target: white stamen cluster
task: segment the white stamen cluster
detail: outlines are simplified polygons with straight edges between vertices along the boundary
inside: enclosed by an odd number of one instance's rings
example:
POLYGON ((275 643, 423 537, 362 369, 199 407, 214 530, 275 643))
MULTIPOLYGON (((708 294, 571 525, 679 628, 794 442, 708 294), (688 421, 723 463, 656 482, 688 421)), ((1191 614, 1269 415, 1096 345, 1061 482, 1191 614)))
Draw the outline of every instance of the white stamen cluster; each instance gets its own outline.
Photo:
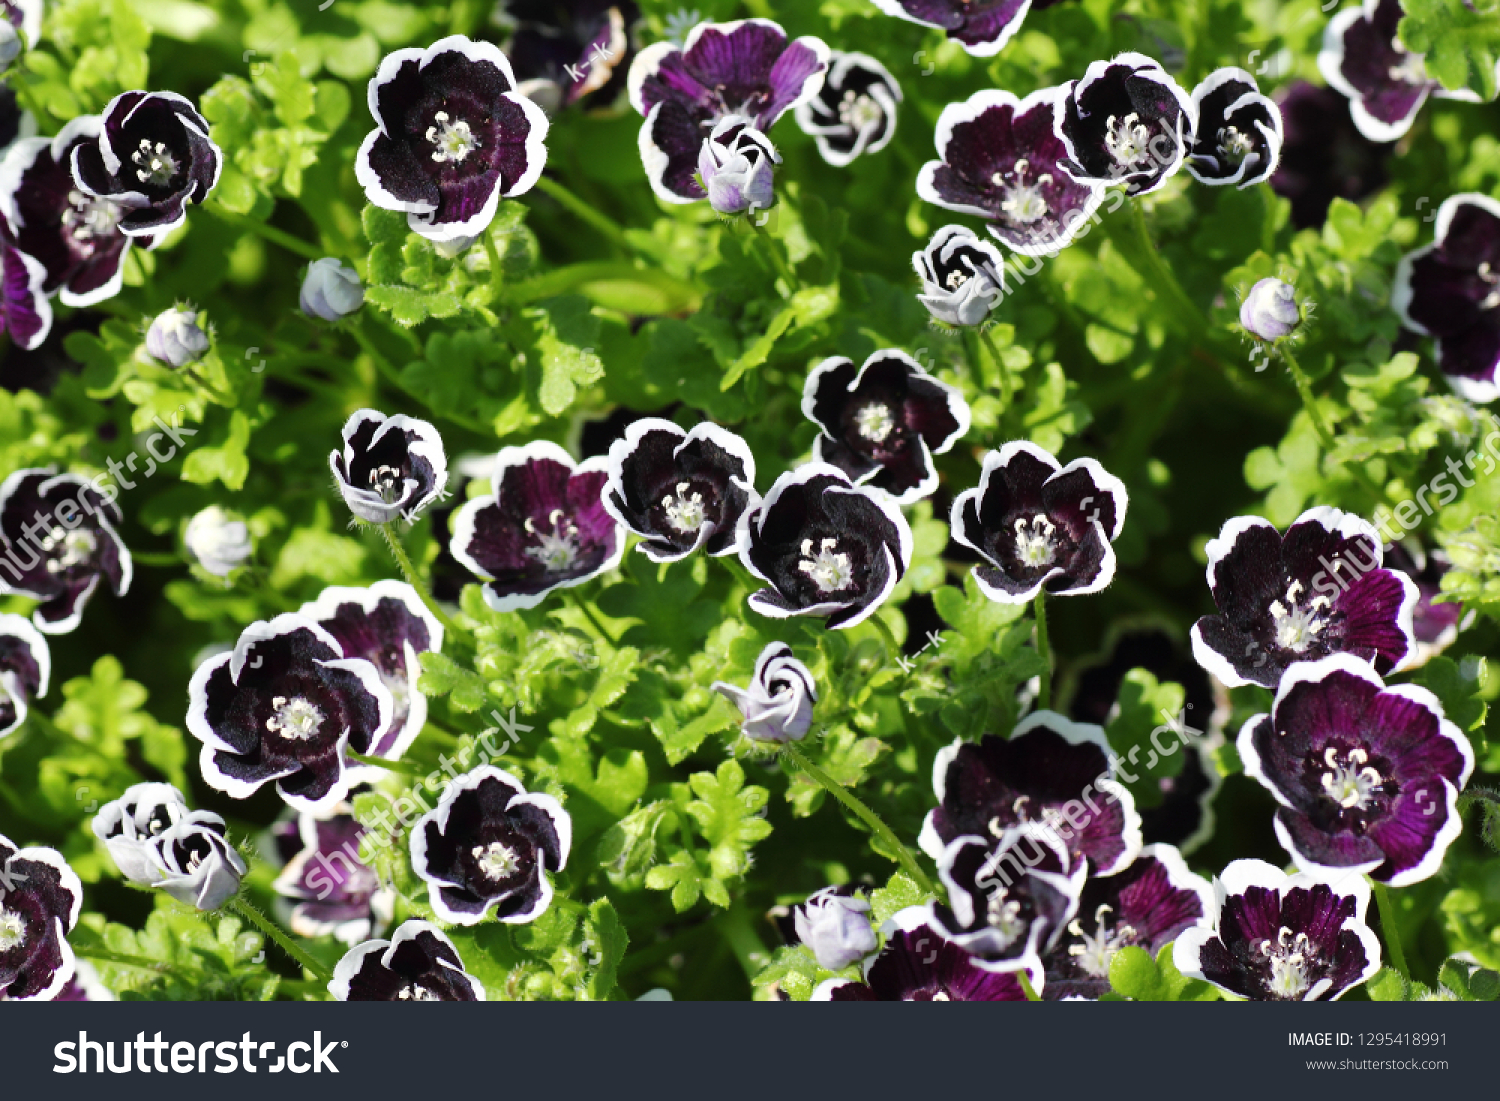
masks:
POLYGON ((41 551, 48 556, 46 568, 49 573, 56 574, 62 573, 71 568, 88 563, 97 549, 98 544, 97 537, 91 532, 82 529, 70 531, 60 528, 52 528, 39 544, 41 551))
POLYGON ((570 519, 565 517, 561 509, 554 509, 549 516, 550 533, 538 531, 532 519, 528 518, 524 523, 525 530, 537 539, 537 546, 525 549, 525 554, 540 563, 547 572, 552 573, 570 570, 577 561, 579 554, 577 525, 570 519))
POLYGON ((1423 54, 1407 50, 1398 38, 1392 38, 1392 47, 1401 59, 1387 70, 1389 78, 1395 81, 1411 84, 1422 84, 1429 80, 1423 54))
POLYGON ((1368 754, 1363 748, 1355 747, 1341 757, 1336 747, 1330 745, 1325 748, 1324 761, 1326 769, 1321 778, 1323 788, 1328 797, 1345 809, 1365 809, 1373 792, 1385 782, 1376 769, 1368 764, 1368 754))
POLYGON ((429 989, 416 983, 412 983, 400 989, 397 994, 397 1000, 408 1001, 437 1001, 442 1000, 429 989))
POLYGON ((818 549, 815 554, 812 539, 804 539, 801 548, 802 558, 798 564, 798 569, 809 576, 821 592, 834 592, 849 588, 853 582, 852 565, 848 554, 837 552, 838 541, 833 538, 821 539, 818 549))
POLYGON ((86 257, 92 256, 98 245, 97 238, 107 238, 115 234, 123 209, 116 203, 108 199, 91 197, 76 189, 71 189, 67 197, 69 206, 62 214, 62 223, 77 252, 86 257))
POLYGON ((1025 158, 1016 160, 1010 173, 995 172, 991 181, 1005 192, 1000 209, 1014 222, 1021 224, 1031 224, 1045 217, 1049 208, 1042 191, 1043 187, 1052 183, 1054 179, 1050 173, 1044 173, 1027 183, 1026 176, 1030 168, 1029 163, 1025 158))
POLYGON ((130 157, 137 166, 136 175, 140 182, 162 187, 169 185, 178 171, 178 163, 162 142, 153 143, 148 139, 142 138, 137 149, 130 157))
POLYGON ((434 125, 427 129, 425 139, 436 147, 431 155, 432 161, 440 163, 460 163, 474 150, 480 147, 480 141, 472 132, 468 123, 461 119, 453 121, 447 111, 439 111, 434 114, 434 125))
POLYGON ((877 125, 881 122, 884 112, 878 103, 868 95, 856 93, 852 88, 845 91, 838 105, 838 115, 840 122, 857 133, 868 127, 877 125))
POLYGON ((1112 115, 1107 118, 1105 144, 1110 153, 1119 164, 1126 167, 1131 167, 1148 159, 1149 128, 1139 121, 1139 115, 1133 112, 1121 120, 1112 115))
POLYGON ((1080 943, 1069 946, 1067 953, 1076 960, 1080 968, 1096 978, 1108 978, 1111 961, 1117 952, 1135 939, 1136 931, 1129 924, 1119 924, 1111 934, 1106 921, 1106 915, 1112 911, 1112 907, 1106 904, 1099 906, 1095 913, 1095 930, 1092 936, 1084 932, 1080 920, 1075 919, 1068 926, 1068 931, 1080 939, 1080 943))
POLYGON ((1494 309, 1500 306, 1500 274, 1492 270, 1492 266, 1488 261, 1484 261, 1477 267, 1477 274, 1484 283, 1492 288, 1487 295, 1479 304, 1479 309, 1494 309))
POLYGON ((895 427, 895 422, 890 408, 885 403, 873 402, 864 406, 856 412, 854 419, 856 429, 862 437, 874 443, 880 443, 887 439, 895 427))
POLYGON ((520 858, 513 849, 499 841, 494 841, 484 845, 475 846, 471 851, 481 872, 492 881, 499 882, 513 875, 520 868, 520 858))
POLYGON ((987 923, 996 935, 999 949, 1003 951, 1008 948, 1026 933, 1027 924, 1022 915, 1022 904, 1019 900, 1010 898, 1008 890, 1000 889, 988 899, 986 914, 987 923))
POLYGON ((1289 928, 1282 926, 1274 944, 1268 939, 1261 941, 1260 950, 1269 961, 1271 968, 1270 991, 1278 997, 1294 998, 1303 994, 1310 986, 1309 975, 1310 966, 1317 961, 1306 933, 1293 934, 1289 928))
POLYGON ((675 493, 662 497, 661 505, 664 510, 668 524, 676 530, 683 533, 690 533, 699 531, 706 519, 702 493, 693 492, 689 493, 691 487, 689 482, 679 482, 675 487, 675 493))
POLYGON ((9 909, 0 908, 0 952, 7 952, 23 944, 25 940, 25 922, 21 915, 9 909))
POLYGON ((266 720, 266 728, 271 731, 296 740, 305 740, 314 736, 321 727, 325 717, 321 710, 307 698, 277 696, 272 699, 273 714, 266 720))
POLYGON ((382 465, 371 470, 368 479, 370 488, 378 493, 385 503, 390 504, 399 500, 404 491, 404 479, 401 472, 398 468, 386 465, 382 465))
POLYGON ((1254 151, 1253 137, 1233 126, 1226 126, 1217 131, 1217 151, 1228 162, 1238 165, 1254 151))
POLYGON ((1023 565, 1034 568, 1040 568, 1052 563, 1056 551, 1055 536, 1056 527, 1045 515, 1035 514, 1029 522, 1023 518, 1018 518, 1014 524, 1016 557, 1023 565))
POLYGON ((1299 653, 1305 652, 1327 625, 1321 615, 1331 606, 1328 597, 1321 595, 1316 596, 1304 606, 1298 604, 1298 598, 1305 589, 1300 581, 1293 581, 1287 590, 1285 603, 1279 600, 1271 602, 1269 610, 1275 624, 1276 643, 1280 648, 1299 653))

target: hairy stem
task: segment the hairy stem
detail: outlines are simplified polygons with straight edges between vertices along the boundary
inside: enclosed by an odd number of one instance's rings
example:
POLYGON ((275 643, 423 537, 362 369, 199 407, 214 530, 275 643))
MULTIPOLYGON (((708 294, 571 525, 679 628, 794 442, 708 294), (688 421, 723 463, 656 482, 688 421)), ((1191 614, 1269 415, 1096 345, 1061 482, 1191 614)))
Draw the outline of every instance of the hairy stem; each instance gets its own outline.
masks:
POLYGON ((406 761, 381 758, 359 753, 346 748, 345 753, 350 760, 363 765, 375 767, 412 776, 421 777, 425 774, 421 767, 411 762, 406 761))
MULTIPOLYGON (((1335 448, 1334 438, 1316 403, 1309 379, 1288 347, 1284 345, 1278 349, 1291 373, 1303 405, 1326 454, 1331 456, 1335 448)), ((1378 503, 1385 503, 1387 499, 1384 491, 1357 465, 1341 463, 1361 486, 1374 497, 1378 503)))
POLYGON ((1002 409, 1001 418, 1001 428, 1005 435, 1011 436, 1008 426, 1012 418, 1012 398, 1013 390, 1009 370, 995 345, 992 337, 987 329, 980 327, 978 331, 978 337, 995 366, 1000 380, 1002 409))
POLYGON ((292 940, 278 925, 242 898, 233 898, 225 905, 227 910, 247 920, 281 948, 286 954, 307 971, 326 983, 332 980, 332 974, 326 968, 292 940))
POLYGON ((459 639, 468 640, 468 635, 438 604, 432 596, 427 586, 418 574, 414 565, 392 528, 392 524, 380 524, 380 530, 391 552, 407 581, 417 593, 424 604, 442 624, 446 632, 459 639))
POLYGON ((86 947, 74 948, 76 956, 170 976, 181 982, 197 985, 200 981, 199 977, 187 974, 169 964, 147 958, 120 953, 104 948, 86 947))
POLYGON ((867 620, 879 633, 890 656, 893 660, 901 655, 901 648, 888 624, 882 618, 877 612, 871 614, 867 620))
POLYGON ((802 285, 783 256, 776 241, 765 228, 756 222, 753 214, 746 217, 746 222, 751 228, 753 234, 760 238, 779 278, 788 285, 788 295, 795 294, 802 285))
POLYGON ((537 178, 536 189, 552 198, 574 215, 609 239, 611 243, 623 249, 630 248, 624 229, 612 219, 574 194, 562 184, 545 175, 537 178))
POLYGON ((616 646, 616 640, 612 633, 606 629, 593 610, 582 598, 574 588, 563 589, 564 597, 588 622, 600 638, 612 647, 616 646))
POLYGON ((1208 320, 1187 295, 1154 244, 1145 221, 1144 209, 1139 199, 1129 201, 1132 232, 1140 258, 1147 270, 1139 273, 1146 276, 1151 289, 1165 300, 1183 328, 1193 336, 1202 335, 1208 328, 1208 320))

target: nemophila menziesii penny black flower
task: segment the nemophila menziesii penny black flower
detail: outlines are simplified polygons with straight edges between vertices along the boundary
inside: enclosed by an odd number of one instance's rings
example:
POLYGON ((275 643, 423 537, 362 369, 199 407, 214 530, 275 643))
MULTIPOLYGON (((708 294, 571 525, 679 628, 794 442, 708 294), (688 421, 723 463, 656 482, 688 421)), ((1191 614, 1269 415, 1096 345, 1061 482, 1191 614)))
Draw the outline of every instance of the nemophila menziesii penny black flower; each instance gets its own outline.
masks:
POLYGON ((775 203, 774 168, 783 159, 765 134, 754 128, 745 116, 731 115, 719 120, 701 146, 698 164, 698 180, 706 188, 709 201, 715 212, 729 216, 765 210, 775 203))
POLYGON ((655 562, 675 562, 701 548, 714 557, 736 553, 736 529, 740 514, 760 500, 754 489, 755 465, 753 453, 741 437, 707 421, 687 431, 664 419, 649 417, 631 422, 624 435, 610 446, 602 503, 608 514, 644 540, 636 548, 655 562))
POLYGON ((44 290, 47 272, 41 261, 21 251, 0 236, 0 334, 8 334, 12 343, 25 350, 35 349, 45 340, 51 328, 53 318, 51 305, 44 290))
POLYGON ((1261 1001, 1334 1001, 1379 970, 1381 955, 1379 942, 1364 921, 1371 893, 1368 884, 1358 875, 1345 875, 1332 884, 1304 874, 1289 875, 1261 860, 1236 860, 1228 865, 1213 884, 1215 906, 1210 927, 1191 927, 1179 935, 1174 946, 1174 964, 1183 975, 1204 980, 1237 997, 1261 1001))
POLYGON ((387 55, 368 84, 368 104, 376 125, 360 147, 354 171, 369 201, 380 208, 407 213, 409 228, 432 241, 449 241, 482 233, 492 221, 501 199, 527 192, 541 175, 546 159, 545 139, 550 125, 542 109, 518 91, 510 63, 496 45, 453 34, 424 49, 404 48, 387 55))
POLYGON ((343 429, 343 449, 330 452, 329 463, 346 504, 359 519, 374 523, 388 523, 399 518, 410 520, 444 493, 447 480, 447 461, 440 435, 430 422, 399 415, 388 416, 371 409, 361 409, 350 416, 343 429))
POLYGON ((792 649, 787 643, 773 642, 764 648, 758 658, 749 686, 745 689, 717 680, 710 686, 737 706, 743 717, 741 731, 747 738, 762 742, 783 742, 801 740, 811 725, 814 705, 817 699, 816 682, 807 667, 793 655, 792 649))
POLYGON ((1069 83, 1056 115, 1056 132, 1067 150, 1062 166, 1081 183, 1125 185, 1130 196, 1148 194, 1159 188, 1181 167, 1190 139, 1197 129, 1197 107, 1191 98, 1155 60, 1138 53, 1123 53, 1112 60, 1092 62, 1083 78, 1069 83))
POLYGON ((1077 915, 1068 925, 1066 932, 1044 958, 1048 1000, 1083 998, 1093 1000, 1110 990, 1109 966, 1120 949, 1133 946, 1146 950, 1153 958, 1187 928, 1207 925, 1215 907, 1210 883, 1188 869, 1179 852, 1168 844, 1146 846, 1136 859, 1120 873, 1104 878, 1090 876, 1082 888, 1077 915))
POLYGON ((1431 692, 1411 684, 1387 688, 1366 663, 1343 653, 1292 666, 1281 680, 1271 714, 1254 717, 1242 726, 1237 745, 1247 775, 1261 782, 1277 798, 1276 834, 1302 871, 1332 877, 1344 872, 1365 873, 1397 887, 1430 877, 1439 868, 1448 847, 1462 829, 1456 801, 1474 768, 1474 754, 1464 734, 1445 717, 1441 703, 1431 692))
POLYGON ((922 292, 916 297, 926 307, 935 327, 970 327, 984 324, 1005 293, 1005 262, 999 250, 964 226, 948 225, 936 231, 925 249, 912 254, 913 267, 922 283, 922 292))
POLYGON ((882 929, 887 939, 879 954, 864 963, 863 983, 839 978, 827 979, 812 993, 812 1001, 1025 1001, 1025 994, 1014 973, 996 972, 977 966, 971 953, 940 935, 931 925, 927 907, 911 907, 895 913, 882 929))
POLYGON ((988 220, 990 233, 1021 255, 1052 254, 1069 244, 1103 200, 1105 190, 1100 184, 1075 180, 1060 164, 1069 154, 1055 131, 1055 114, 1066 89, 1045 88, 1020 99, 1007 91, 987 90, 945 108, 939 118, 935 137, 938 160, 926 163, 918 175, 916 187, 920 198, 950 210, 979 216, 988 220))
POLYGON ((903 94, 897 81, 879 61, 863 53, 834 51, 829 56, 829 70, 823 85, 816 95, 800 104, 793 113, 799 128, 813 137, 824 160, 837 167, 847 166, 860 156, 877 152, 889 144, 894 135, 903 94))
POLYGON ((869 617, 885 601, 910 564, 914 541, 908 522, 888 495, 852 483, 844 472, 825 463, 812 462, 780 476, 760 504, 742 514, 738 531, 739 559, 754 576, 769 583, 749 596, 749 604, 756 612, 774 618, 809 615, 825 617, 829 628, 849 628, 869 617))
POLYGON ((488 764, 458 778, 446 788, 436 808, 412 825, 410 854, 414 872, 428 884, 430 905, 441 920, 467 926, 478 924, 492 912, 503 923, 527 923, 539 917, 549 906, 554 892, 547 873, 563 870, 571 844, 571 816, 553 796, 528 792, 514 776, 488 764))
POLYGON ((812 98, 822 86, 830 58, 830 50, 819 38, 803 37, 790 42, 781 27, 767 19, 750 19, 720 24, 704 23, 693 28, 680 48, 672 42, 657 42, 640 51, 629 69, 628 84, 631 106, 645 118, 638 142, 649 182, 659 198, 672 203, 691 203, 707 197, 707 191, 694 179, 703 142, 720 120, 733 114, 747 118, 755 128, 765 134, 785 112, 812 98))
POLYGON ((73 631, 101 578, 106 579, 117 596, 129 590, 133 571, 132 557, 113 526, 124 518, 116 505, 84 477, 34 468, 15 471, 0 486, 0 593, 26 594, 43 602, 31 613, 34 624, 45 633, 55 634, 73 631))
POLYGON ((161 878, 151 849, 156 838, 188 816, 189 809, 181 792, 169 783, 146 782, 131 786, 119 798, 101 806, 91 822, 92 833, 103 843, 119 871, 130 882, 142 885, 154 885, 161 878))
POLYGON ((1480 193, 1464 193, 1448 197, 1437 210, 1434 242, 1404 256, 1396 268, 1390 303, 1406 327, 1434 339, 1437 361, 1454 390, 1473 402, 1492 402, 1500 395, 1500 202, 1480 193))
POLYGON ((890 15, 944 31, 948 39, 956 41, 971 55, 985 57, 996 55, 1020 28, 1028 11, 1048 7, 1059 0, 872 0, 876 7, 890 15))
POLYGON ((301 812, 276 828, 276 843, 287 859, 273 886, 276 892, 293 903, 288 924, 296 934, 308 937, 331 935, 350 946, 366 940, 391 919, 395 892, 381 885, 377 873, 362 860, 366 832, 345 803, 323 817, 301 812))
POLYGON ((1278 166, 1283 136, 1281 113, 1275 102, 1261 93, 1253 75, 1241 69, 1230 67, 1212 71, 1191 93, 1197 119, 1185 167, 1199 182, 1216 186, 1234 184, 1242 189, 1270 178, 1278 166))
POLYGON ((445 630, 411 586, 404 582, 386 579, 367 588, 331 587, 324 590, 315 601, 304 604, 298 613, 314 621, 338 642, 344 658, 370 661, 391 696, 394 705, 389 729, 373 746, 368 755, 391 759, 399 759, 424 727, 428 703, 417 685, 421 671, 419 654, 441 650, 445 630))
POLYGON ((391 728, 394 701, 377 668, 364 658, 344 658, 338 639, 306 615, 289 613, 245 627, 232 651, 208 659, 197 668, 190 683, 189 732, 203 743, 199 764, 207 784, 236 798, 244 799, 272 780, 283 799, 295 809, 317 813, 329 810, 345 799, 352 784, 365 777, 384 775, 380 768, 350 764, 348 750, 371 756, 385 740, 391 728))
POLYGON ((485 992, 481 983, 467 973, 455 947, 437 926, 425 921, 413 919, 402 923, 394 932, 390 940, 371 940, 354 947, 339 961, 328 989, 335 999, 343 1001, 485 1001, 485 992))
POLYGON ((496 16, 514 28, 506 49, 522 92, 535 101, 563 106, 607 106, 623 91, 629 64, 634 55, 631 31, 642 15, 634 0, 506 0, 498 6, 496 16))
POLYGON ((1407 668, 1420 665, 1446 650, 1475 617, 1474 610, 1467 611, 1458 601, 1441 601, 1441 581, 1452 565, 1445 551, 1425 548, 1414 538, 1384 546, 1384 561, 1387 567, 1405 573, 1416 584, 1419 595, 1413 616, 1413 628, 1416 641, 1416 657, 1407 668))
POLYGON ((0 615, 0 740, 24 724, 30 702, 46 694, 50 673, 50 650, 45 639, 25 617, 9 613, 0 615))
POLYGON ((579 585, 619 565, 625 549, 627 528, 608 513, 600 499, 608 477, 609 459, 602 455, 578 464, 559 445, 547 441, 536 441, 524 447, 506 447, 496 456, 491 495, 471 499, 453 517, 450 550, 456 560, 485 581, 482 592, 488 605, 498 611, 535 607, 554 589, 579 585))
POLYGON ((989 734, 978 742, 957 742, 937 753, 932 780, 939 805, 925 819, 918 844, 936 860, 954 840, 970 834, 994 839, 1015 826, 1045 829, 1064 849, 1069 869, 1087 862, 1092 875, 1112 875, 1127 867, 1142 849, 1141 825, 1132 794, 1115 779, 1114 757, 1101 727, 1073 722, 1051 711, 1038 711, 1021 720, 1008 740, 989 734))
POLYGON ((243 859, 226 838, 224 821, 219 815, 206 811, 192 811, 153 838, 148 844, 156 879, 151 883, 178 901, 202 911, 216 910, 235 895, 248 868, 243 859))
POLYGON ((0 834, 0 1001, 51 1001, 75 974, 75 956, 66 938, 77 924, 82 902, 82 888, 78 876, 55 849, 39 847, 21 848, 0 834))
POLYGON ((72 178, 72 151, 98 142, 104 126, 101 116, 84 116, 68 122, 54 138, 24 138, 12 145, 0 166, 0 208, 4 215, 6 236, 17 248, 41 262, 46 272, 42 289, 48 294, 58 293, 65 306, 87 307, 116 295, 122 286, 123 266, 133 241, 150 248, 160 239, 156 234, 133 238, 120 231, 126 207, 114 199, 89 195, 72 178))
POLYGON ((1116 561, 1112 543, 1123 527, 1129 497, 1123 484, 1092 459, 1077 459, 1064 466, 1046 451, 1026 441, 1013 441, 985 455, 978 487, 957 495, 950 515, 954 539, 978 552, 986 561, 972 570, 976 581, 990 599, 1007 603, 1027 603, 1043 590, 1055 595, 1081 595, 1102 591, 1114 577, 1116 561))
POLYGON ((1382 674, 1404 667, 1415 654, 1412 618, 1418 594, 1415 584, 1401 572, 1383 568, 1382 544, 1373 526, 1356 516, 1326 507, 1316 507, 1301 514, 1283 535, 1265 519, 1241 516, 1225 523, 1218 536, 1206 545, 1208 584, 1219 613, 1201 618, 1190 632, 1195 659, 1229 688, 1252 683, 1274 689, 1293 662, 1315 660, 1344 651, 1372 665, 1382 674))
POLYGON ((120 211, 109 211, 119 231, 126 236, 155 236, 180 226, 186 218, 186 205, 204 201, 217 183, 222 166, 222 152, 209 136, 209 125, 189 100, 173 92, 128 91, 116 97, 105 107, 96 139, 71 146, 71 169, 77 188, 87 197, 111 201, 120 211))
POLYGON ((1277 194, 1291 201, 1292 224, 1297 228, 1320 228, 1334 197, 1356 202, 1384 187, 1387 177, 1386 163, 1392 152, 1392 145, 1372 142, 1355 128, 1345 96, 1330 88, 1299 80, 1277 95, 1284 135, 1279 167, 1269 182, 1277 194))
POLYGON ((947 452, 970 428, 970 410, 959 389, 935 378, 907 354, 894 348, 873 352, 858 369, 845 357, 829 357, 810 371, 803 388, 802 412, 822 429, 813 444, 813 459, 842 469, 856 484, 867 485, 890 494, 898 504, 911 504, 935 491, 939 480, 932 456, 947 452))

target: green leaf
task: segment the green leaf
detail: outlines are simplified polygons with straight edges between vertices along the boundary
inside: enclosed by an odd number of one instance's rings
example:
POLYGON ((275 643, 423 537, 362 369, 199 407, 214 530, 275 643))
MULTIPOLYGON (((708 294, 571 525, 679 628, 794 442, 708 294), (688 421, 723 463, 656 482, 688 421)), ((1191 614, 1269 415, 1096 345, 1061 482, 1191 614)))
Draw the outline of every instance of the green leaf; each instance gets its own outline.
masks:
POLYGON ((465 713, 477 711, 485 702, 487 695, 486 683, 483 677, 460 666, 449 657, 439 652, 429 651, 418 656, 422 669, 418 684, 419 690, 428 696, 434 697, 447 695, 452 706, 465 713))
POLYGON ((1164 1000, 1164 986, 1155 961, 1147 951, 1135 946, 1126 946, 1118 951, 1110 962, 1109 977, 1111 988, 1116 992, 1137 1001, 1151 1001, 1164 1000))
POLYGON ((877 930, 887 921, 902 910, 923 904, 928 897, 910 877, 898 872, 892 875, 885 886, 871 891, 871 922, 877 930))
POLYGON ((1397 971, 1389 967, 1384 967, 1366 983, 1366 993, 1371 1001, 1403 1001, 1407 999, 1408 984, 1397 971))
POLYGON ((590 385, 604 377, 604 365, 596 351, 600 339, 599 323, 587 300, 576 295, 552 300, 546 309, 528 309, 523 312, 536 329, 536 346, 541 358, 542 379, 538 395, 542 407, 549 415, 559 416, 574 403, 578 387, 590 385))
POLYGON ((1450 90, 1470 88, 1486 101, 1496 99, 1496 62, 1500 52, 1500 11, 1491 6, 1469 5, 1460 0, 1403 0, 1402 9, 1405 14, 1398 27, 1399 38, 1413 51, 1425 55, 1424 63, 1428 73, 1450 90))
POLYGON ((588 962, 591 969, 588 984, 590 996, 596 1000, 608 1000, 615 992, 618 967, 625 954, 629 937, 609 898, 600 898, 590 906, 584 924, 584 937, 583 946, 588 955, 588 962))
POLYGON ((182 480, 198 484, 207 484, 219 479, 229 490, 240 490, 249 472, 249 459, 245 452, 250 440, 250 422, 243 412, 236 410, 231 413, 226 435, 223 442, 217 445, 200 444, 188 454, 182 469, 182 480))

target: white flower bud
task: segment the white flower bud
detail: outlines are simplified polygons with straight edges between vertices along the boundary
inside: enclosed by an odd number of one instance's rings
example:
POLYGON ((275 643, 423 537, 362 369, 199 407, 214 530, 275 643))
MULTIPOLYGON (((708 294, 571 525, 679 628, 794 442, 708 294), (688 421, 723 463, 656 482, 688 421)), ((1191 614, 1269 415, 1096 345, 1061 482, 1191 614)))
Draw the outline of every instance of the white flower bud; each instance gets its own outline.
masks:
POLYGON ((253 552, 253 545, 246 523, 217 506, 210 506, 192 517, 185 530, 184 541, 188 550, 202 567, 214 576, 225 577, 248 559, 253 552))
POLYGON ((365 297, 359 275, 351 268, 344 265, 336 258, 329 257, 315 261, 310 265, 303 282, 299 300, 302 311, 309 317, 326 321, 335 321, 359 309, 365 297))
POLYGON ((145 350, 154 360, 173 368, 181 368, 202 358, 209 349, 209 336, 199 324, 199 315, 197 311, 173 307, 162 312, 152 322, 145 337, 145 350))
POLYGON ((946 325, 967 327, 981 325, 1004 295, 1004 260, 997 249, 962 226, 952 225, 938 229, 926 249, 913 255, 913 265, 922 282, 922 293, 917 296, 933 319, 946 325))
POLYGON ((152 851, 154 839, 185 818, 189 812, 183 796, 173 785, 162 783, 141 783, 131 787, 118 799, 101 806, 91 823, 94 834, 103 842, 122 875, 129 881, 144 885, 154 885, 160 881, 152 851))
POLYGON ((832 971, 841 970, 874 951, 878 942, 868 916, 871 906, 867 900, 838 887, 830 887, 816 892, 803 904, 795 908, 793 916, 796 935, 812 951, 820 966, 832 971))
POLYGON ((1274 341, 1290 336, 1302 319, 1293 286, 1273 277, 1268 277, 1257 282, 1247 294, 1240 311, 1240 322, 1246 331, 1259 340, 1274 341))
POLYGON ((179 901, 205 911, 218 909, 238 892, 242 878, 248 870, 245 862, 227 841, 222 818, 210 812, 196 810, 156 837, 151 847, 157 886, 179 901))
POLYGON ((783 742, 803 739, 811 725, 813 705, 817 698, 814 679, 805 665, 792 656, 791 647, 784 643, 772 643, 765 648, 758 659, 752 681, 747 690, 716 681, 711 687, 735 703, 744 717, 742 733, 756 741, 783 742))
POLYGON ((774 167, 782 159, 768 138, 742 116, 730 115, 720 121, 700 148, 699 173, 713 209, 721 214, 732 215, 768 209, 774 201, 774 167))

